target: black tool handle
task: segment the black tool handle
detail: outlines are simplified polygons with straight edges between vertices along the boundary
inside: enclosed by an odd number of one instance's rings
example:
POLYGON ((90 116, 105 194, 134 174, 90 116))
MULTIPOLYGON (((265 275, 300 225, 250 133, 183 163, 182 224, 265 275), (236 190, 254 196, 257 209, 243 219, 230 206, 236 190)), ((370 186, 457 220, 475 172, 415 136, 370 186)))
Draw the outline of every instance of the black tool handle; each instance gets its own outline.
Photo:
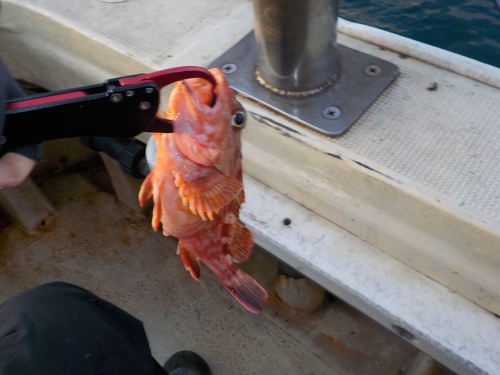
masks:
POLYGON ((3 132, 0 136, 0 156, 15 147, 40 143, 47 140, 80 136, 129 137, 135 136, 142 132, 147 131, 148 125, 154 121, 159 102, 159 88, 153 83, 148 82, 124 87, 112 87, 103 91, 76 98, 13 109, 7 109, 3 132))

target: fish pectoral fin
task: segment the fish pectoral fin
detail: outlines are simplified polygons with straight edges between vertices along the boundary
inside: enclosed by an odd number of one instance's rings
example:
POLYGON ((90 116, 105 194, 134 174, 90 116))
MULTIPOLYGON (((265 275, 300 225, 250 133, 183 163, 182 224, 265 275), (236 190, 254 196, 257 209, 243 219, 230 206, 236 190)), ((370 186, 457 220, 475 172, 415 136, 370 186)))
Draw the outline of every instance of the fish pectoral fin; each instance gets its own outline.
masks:
MULTIPOLYGON (((139 203, 141 207, 152 197, 155 190, 155 181, 154 172, 150 172, 146 177, 142 184, 138 195, 139 203)), ((152 226, 155 231, 157 231, 160 225, 162 212, 161 203, 161 194, 157 194, 153 197, 155 201, 153 209, 152 226)), ((161 184, 156 183, 156 191, 161 190, 161 184)))
POLYGON ((189 250, 184 240, 179 238, 177 253, 180 254, 182 260, 186 270, 190 271, 191 276, 196 280, 199 280, 200 276, 200 265, 198 260, 194 254, 189 250))
POLYGON ((254 236, 252 232, 244 225, 244 223, 238 220, 233 224, 229 224, 230 228, 229 229, 228 243, 226 248, 231 257, 233 262, 236 263, 244 262, 248 260, 252 254, 254 242, 254 236))
POLYGON ((208 219, 213 220, 214 216, 225 206, 240 196, 243 189, 243 184, 235 178, 225 175, 214 168, 207 167, 198 173, 193 173, 189 174, 178 171, 173 173, 176 187, 179 189, 179 194, 184 205, 189 207, 193 214, 198 214, 204 220, 208 219))
POLYGON ((153 176, 152 178, 153 173, 150 173, 145 179, 142 184, 138 195, 139 203, 141 207, 150 199, 153 193, 153 180, 152 182, 153 176))

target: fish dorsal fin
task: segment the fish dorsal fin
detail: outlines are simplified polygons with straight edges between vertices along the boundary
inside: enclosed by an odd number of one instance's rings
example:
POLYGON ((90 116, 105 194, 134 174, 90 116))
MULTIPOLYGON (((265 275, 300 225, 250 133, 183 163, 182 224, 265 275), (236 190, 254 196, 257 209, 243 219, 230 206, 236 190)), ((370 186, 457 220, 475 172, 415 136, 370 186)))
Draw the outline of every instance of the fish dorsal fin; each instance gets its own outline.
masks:
POLYGON ((239 211, 243 202, 244 202, 245 197, 244 194, 244 190, 240 190, 242 191, 235 197, 231 203, 230 209, 230 213, 231 211, 237 218, 239 215, 239 211))
POLYGON ((226 249, 231 256, 233 262, 236 263, 244 262, 248 260, 252 254, 254 242, 254 235, 249 229, 245 227, 244 223, 238 220, 234 223, 228 225, 228 240, 226 249))
POLYGON ((190 271, 191 276, 196 280, 199 280, 200 274, 200 265, 198 260, 194 254, 189 250, 185 240, 179 239, 177 250, 177 253, 180 254, 182 260, 186 270, 190 271))
MULTIPOLYGON (((245 194, 243 189, 242 189, 233 200, 230 207, 230 212, 234 215, 235 219, 239 217, 239 211, 243 202, 245 202, 245 194)), ((242 170, 241 166, 240 166, 237 177, 237 180, 241 182, 242 184, 242 170)), ((234 219, 231 219, 231 222, 234 222, 234 219)))
POLYGON ((179 194, 184 205, 189 207, 193 214, 198 215, 204 220, 208 219, 213 220, 214 214, 218 214, 221 209, 238 197, 243 189, 242 183, 233 177, 227 176, 216 169, 207 167, 204 171, 194 174, 183 173, 182 171, 177 171, 173 172, 175 185, 179 190, 179 194))

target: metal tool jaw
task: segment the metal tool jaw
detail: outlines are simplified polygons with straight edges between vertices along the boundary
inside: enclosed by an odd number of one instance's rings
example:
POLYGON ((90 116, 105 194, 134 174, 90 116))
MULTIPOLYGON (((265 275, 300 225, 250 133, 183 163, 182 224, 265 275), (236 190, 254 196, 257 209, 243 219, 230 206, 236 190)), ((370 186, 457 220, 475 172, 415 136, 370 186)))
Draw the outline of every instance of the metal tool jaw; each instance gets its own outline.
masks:
POLYGON ((81 136, 94 136, 128 138, 135 136, 143 132, 155 132, 170 133, 174 131, 172 121, 156 117, 160 99, 160 88, 177 81, 196 77, 205 79, 212 83, 214 90, 216 82, 212 74, 202 67, 185 66, 160 71, 148 74, 142 74, 111 79, 99 84, 30 96, 7 102, 5 122, 0 134, 0 155, 20 146, 40 143, 47 140, 81 136))

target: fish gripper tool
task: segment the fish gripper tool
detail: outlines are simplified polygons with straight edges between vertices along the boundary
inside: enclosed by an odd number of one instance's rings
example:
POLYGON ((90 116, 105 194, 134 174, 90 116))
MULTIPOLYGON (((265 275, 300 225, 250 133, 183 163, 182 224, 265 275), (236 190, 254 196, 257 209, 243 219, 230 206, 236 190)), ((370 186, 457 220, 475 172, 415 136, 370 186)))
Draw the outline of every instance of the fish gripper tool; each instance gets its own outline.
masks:
POLYGON ((191 78, 202 78, 212 83, 212 93, 217 85, 214 76, 206 69, 194 66, 183 66, 150 73, 114 78, 99 84, 22 97, 7 101, 4 125, 0 132, 0 156, 17 147, 34 144, 53 139, 90 136, 103 137, 129 138, 145 132, 173 133, 173 125, 171 121, 156 116, 160 102, 160 92, 161 88, 175 82, 191 78))

